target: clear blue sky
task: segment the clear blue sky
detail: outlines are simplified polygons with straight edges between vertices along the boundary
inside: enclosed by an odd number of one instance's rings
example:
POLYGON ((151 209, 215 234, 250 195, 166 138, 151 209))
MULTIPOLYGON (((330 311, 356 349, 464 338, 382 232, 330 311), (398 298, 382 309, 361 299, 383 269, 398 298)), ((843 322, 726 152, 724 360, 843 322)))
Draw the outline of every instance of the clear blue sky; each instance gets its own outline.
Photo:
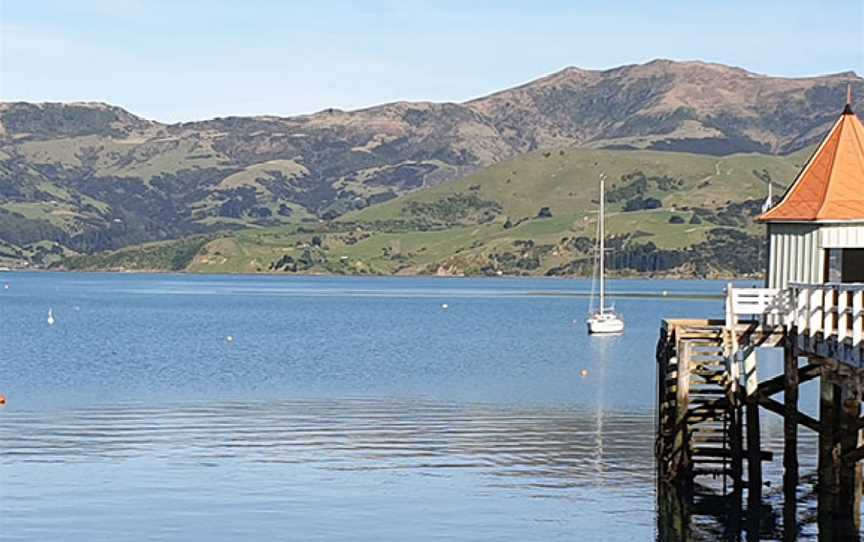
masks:
POLYGON ((293 115, 333 107, 351 109, 396 100, 461 101, 518 84, 568 66, 602 69, 659 58, 721 62, 772 75, 805 76, 852 70, 864 75, 864 0, 820 1, 707 0, 675 1, 422 1, 314 1, 22 0, 0 0, 0 99, 38 101, 106 101, 160 121, 193 120, 217 116, 261 114, 293 115))

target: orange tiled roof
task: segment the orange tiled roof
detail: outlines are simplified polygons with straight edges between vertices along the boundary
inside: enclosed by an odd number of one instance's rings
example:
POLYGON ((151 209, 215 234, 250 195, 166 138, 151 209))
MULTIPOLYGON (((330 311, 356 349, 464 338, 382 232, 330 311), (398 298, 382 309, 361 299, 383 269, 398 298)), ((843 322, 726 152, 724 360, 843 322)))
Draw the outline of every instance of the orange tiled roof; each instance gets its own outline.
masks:
POLYGON ((864 221, 864 127, 848 105, 843 113, 778 204, 756 219, 767 222, 802 221, 864 221))

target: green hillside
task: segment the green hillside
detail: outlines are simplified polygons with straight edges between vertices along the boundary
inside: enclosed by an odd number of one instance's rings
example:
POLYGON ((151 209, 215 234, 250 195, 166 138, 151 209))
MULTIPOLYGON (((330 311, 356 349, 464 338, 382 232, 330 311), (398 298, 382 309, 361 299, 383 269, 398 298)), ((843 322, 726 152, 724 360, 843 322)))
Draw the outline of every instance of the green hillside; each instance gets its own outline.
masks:
POLYGON ((619 151, 576 149, 563 149, 554 151, 534 152, 494 165, 462 179, 441 185, 347 215, 342 219, 368 222, 379 220, 436 220, 433 208, 428 205, 456 195, 476 196, 479 200, 496 202, 502 207, 500 215, 512 219, 534 217, 542 206, 548 206, 554 216, 583 214, 596 211, 598 180, 602 172, 607 176, 607 198, 610 212, 621 211, 628 200, 626 187, 638 180, 639 173, 649 180, 645 189, 637 192, 644 197, 656 197, 664 203, 663 208, 687 205, 697 207, 722 207, 728 200, 739 201, 750 198, 766 198, 768 180, 774 182, 775 190, 783 190, 809 155, 805 152, 783 157, 755 154, 741 154, 723 157, 652 151, 619 151), (649 179, 667 177, 675 182, 653 181, 649 179))
MULTIPOLYGON (((338 220, 241 230, 209 237, 184 269, 197 272, 259 272, 368 274, 416 273, 518 275, 590 274, 600 174, 607 175, 608 227, 612 249, 610 263, 614 271, 625 275, 650 273, 687 276, 750 275, 761 272, 762 229, 752 221, 764 201, 769 181, 778 197, 809 156, 809 150, 786 156, 745 154, 717 157, 673 152, 597 150, 571 148, 529 153, 480 170, 469 176, 343 215, 338 220)), ((76 268, 142 269, 144 265, 138 247, 105 256, 71 259, 76 268)), ((178 249, 188 251, 190 245, 176 242, 178 249)))

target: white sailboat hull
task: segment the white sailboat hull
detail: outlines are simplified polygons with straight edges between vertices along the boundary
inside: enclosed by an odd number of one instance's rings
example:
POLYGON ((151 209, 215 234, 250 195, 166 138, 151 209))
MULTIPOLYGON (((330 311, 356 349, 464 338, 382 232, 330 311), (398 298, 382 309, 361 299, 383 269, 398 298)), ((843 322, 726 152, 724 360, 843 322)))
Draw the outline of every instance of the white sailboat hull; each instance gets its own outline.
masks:
MULTIPOLYGON (((605 176, 601 175, 600 182, 600 205, 597 224, 598 243, 597 266, 599 273, 599 310, 591 314, 586 321, 589 334, 621 334, 624 330, 624 320, 610 308, 606 309, 605 293, 605 176)), ((593 308, 593 286, 592 282, 592 292, 591 305, 593 308)))
POLYGON ((589 334, 619 334, 624 332, 624 321, 620 317, 613 313, 595 313, 586 320, 589 334))

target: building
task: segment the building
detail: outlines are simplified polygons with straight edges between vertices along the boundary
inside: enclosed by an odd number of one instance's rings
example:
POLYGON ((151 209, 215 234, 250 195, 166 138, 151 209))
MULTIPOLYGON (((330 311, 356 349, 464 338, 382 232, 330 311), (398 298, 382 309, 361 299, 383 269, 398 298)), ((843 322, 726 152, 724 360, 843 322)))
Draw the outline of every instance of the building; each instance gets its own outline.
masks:
POLYGON ((818 434, 818 463, 816 484, 819 540, 860 540, 862 490, 864 486, 864 417, 860 414, 864 395, 864 127, 853 112, 849 95, 844 111, 777 205, 770 208, 757 219, 768 225, 769 257, 766 288, 727 288, 726 319, 664 319, 657 348, 657 428, 658 500, 661 512, 674 518, 668 530, 676 540, 688 513, 703 506, 700 480, 722 480, 722 511, 728 515, 730 539, 741 539, 741 518, 746 519, 747 539, 758 539, 764 529, 759 518, 767 516, 762 496, 762 462, 773 460, 773 454, 762 449, 760 412, 766 411, 783 416, 783 540, 795 540, 800 526, 798 510, 800 491, 798 431, 800 427, 818 434), (783 374, 759 382, 758 349, 772 346, 783 350, 783 374), (818 419, 799 409, 799 385, 818 379, 820 393, 818 419), (746 491, 746 513, 741 512, 746 491), (782 402, 772 397, 783 393, 782 402))
POLYGON ((756 219, 768 225, 768 260, 766 284, 769 288, 785 288, 791 283, 821 284, 826 283, 864 282, 864 126, 851 109, 851 91, 843 112, 780 201, 756 219))

